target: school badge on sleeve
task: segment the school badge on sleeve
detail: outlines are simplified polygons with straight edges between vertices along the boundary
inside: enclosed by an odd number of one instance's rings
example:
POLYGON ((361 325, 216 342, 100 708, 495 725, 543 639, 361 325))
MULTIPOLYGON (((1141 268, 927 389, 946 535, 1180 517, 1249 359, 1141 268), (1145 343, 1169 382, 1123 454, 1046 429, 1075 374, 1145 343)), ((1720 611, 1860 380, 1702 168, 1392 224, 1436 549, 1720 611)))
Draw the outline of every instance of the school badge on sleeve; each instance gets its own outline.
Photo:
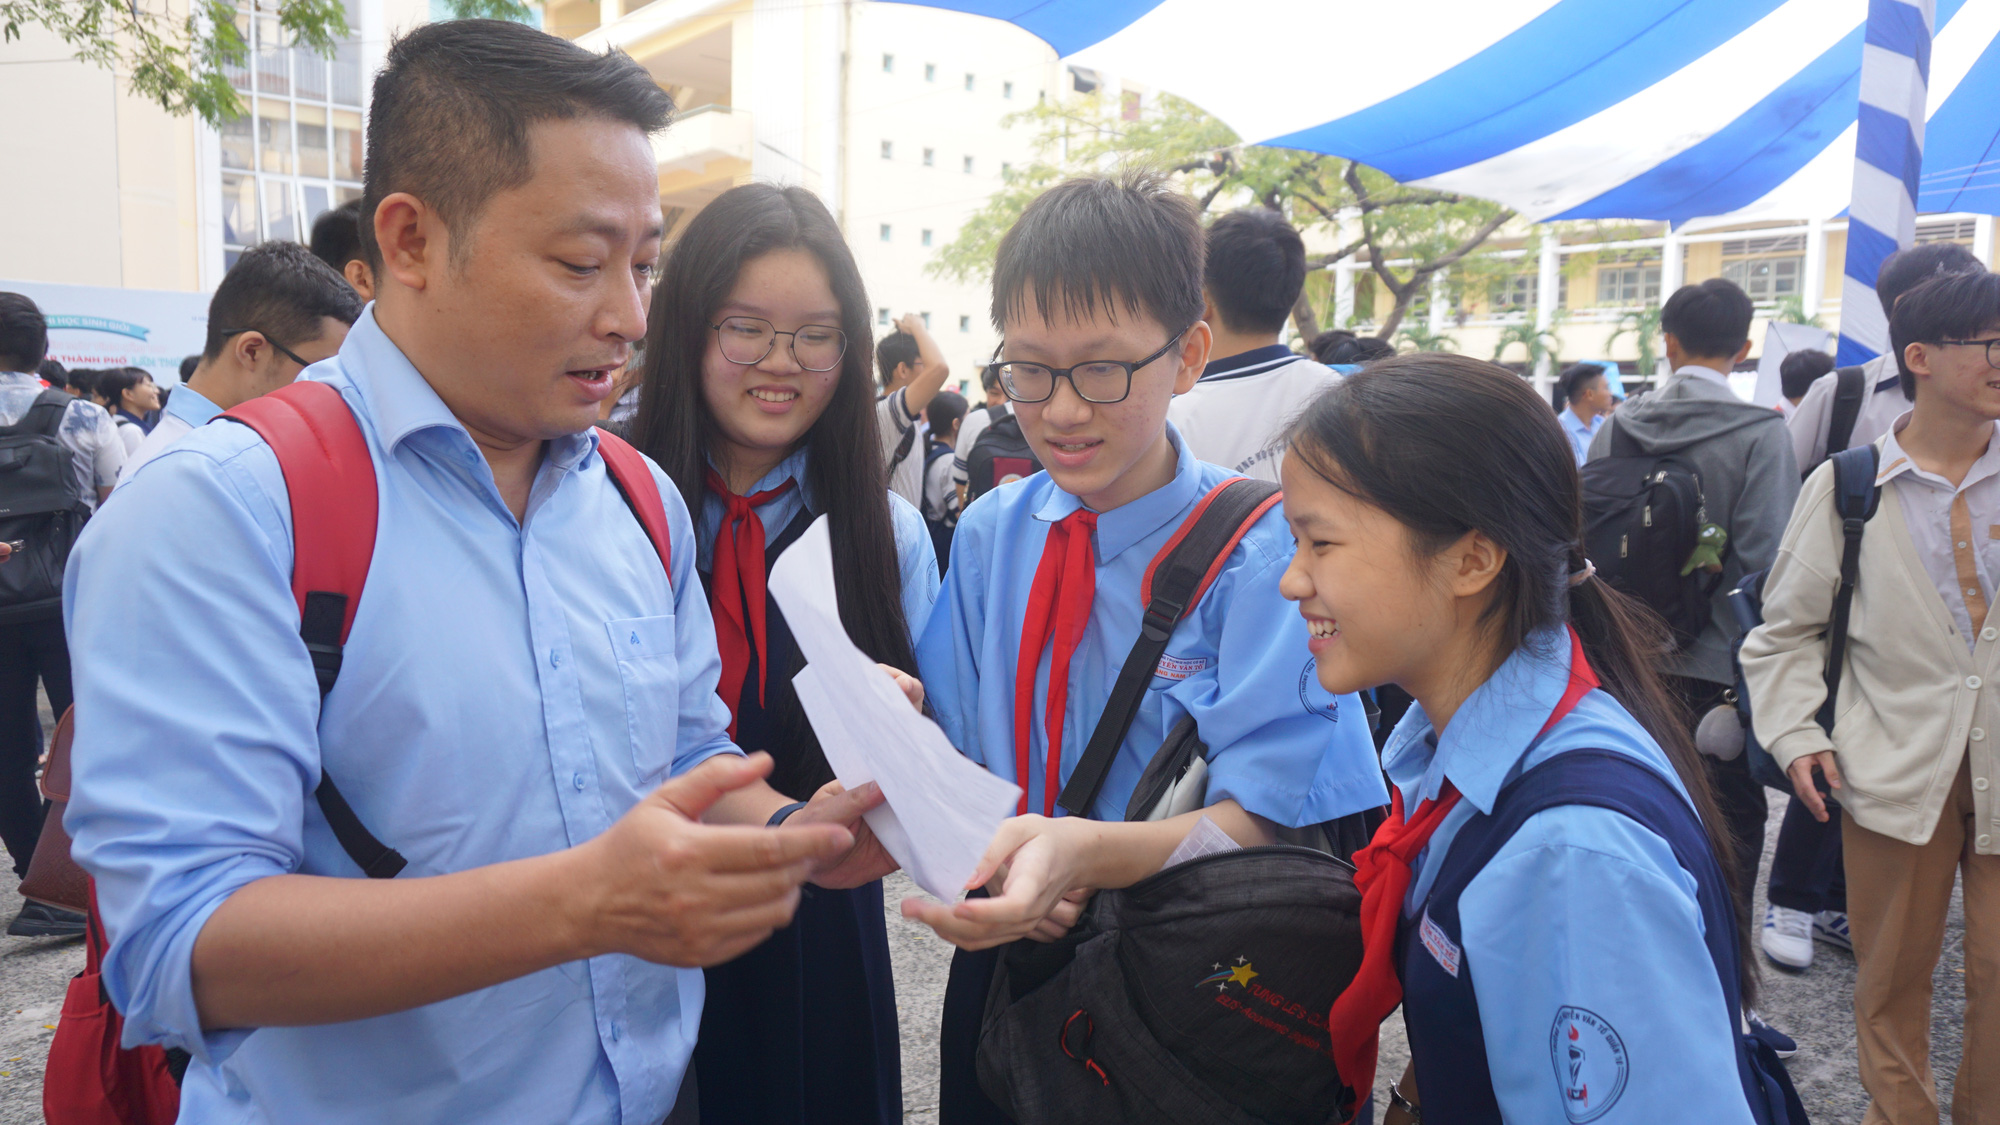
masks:
POLYGON ((1609 1022, 1587 1009, 1565 1006, 1558 1009, 1550 1033, 1550 1053, 1566 1118, 1579 1125, 1599 1119, 1613 1107, 1621 1096, 1629 1076, 1629 1061, 1623 1041, 1609 1022))

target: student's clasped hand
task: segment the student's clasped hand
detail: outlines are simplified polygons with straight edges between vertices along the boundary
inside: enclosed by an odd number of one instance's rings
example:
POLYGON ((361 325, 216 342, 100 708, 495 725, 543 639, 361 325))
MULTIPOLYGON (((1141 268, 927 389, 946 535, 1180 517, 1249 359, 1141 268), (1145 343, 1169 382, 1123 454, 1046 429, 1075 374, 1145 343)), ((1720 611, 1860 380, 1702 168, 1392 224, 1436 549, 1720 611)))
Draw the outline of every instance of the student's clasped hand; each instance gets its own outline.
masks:
POLYGON ((904 917, 923 922, 951 943, 967 950, 981 950, 1027 937, 1047 942, 1063 935, 1075 924, 1093 889, 1085 882, 1081 861, 1098 834, 1098 824, 1083 817, 1051 818, 1030 814, 1005 820, 966 886, 990 888, 991 898, 963 900, 955 905, 906 898, 901 906, 904 917))
MULTIPOLYGON (((601 835, 575 849, 588 885, 582 919, 593 952, 623 952, 655 963, 701 968, 731 960, 757 945, 792 919, 801 886, 819 864, 838 863, 855 849, 855 836, 837 823, 788 823, 778 828, 706 825, 699 818, 724 794, 756 782, 770 773, 771 757, 760 752, 746 757, 720 755, 663 784, 601 835)), ((849 806, 862 803, 853 795, 842 795, 849 806)))

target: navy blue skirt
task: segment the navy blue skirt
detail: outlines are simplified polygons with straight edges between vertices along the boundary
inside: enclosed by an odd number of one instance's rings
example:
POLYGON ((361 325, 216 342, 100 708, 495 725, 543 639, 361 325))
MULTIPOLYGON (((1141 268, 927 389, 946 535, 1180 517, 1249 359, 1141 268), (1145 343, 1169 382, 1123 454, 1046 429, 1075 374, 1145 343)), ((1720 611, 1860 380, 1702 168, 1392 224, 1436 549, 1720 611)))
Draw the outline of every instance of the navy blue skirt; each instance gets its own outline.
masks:
POLYGON ((745 956, 705 971, 707 993, 694 1060, 703 1125, 899 1125, 903 1121, 898 1024, 880 881, 848 891, 805 886, 795 920, 745 956))

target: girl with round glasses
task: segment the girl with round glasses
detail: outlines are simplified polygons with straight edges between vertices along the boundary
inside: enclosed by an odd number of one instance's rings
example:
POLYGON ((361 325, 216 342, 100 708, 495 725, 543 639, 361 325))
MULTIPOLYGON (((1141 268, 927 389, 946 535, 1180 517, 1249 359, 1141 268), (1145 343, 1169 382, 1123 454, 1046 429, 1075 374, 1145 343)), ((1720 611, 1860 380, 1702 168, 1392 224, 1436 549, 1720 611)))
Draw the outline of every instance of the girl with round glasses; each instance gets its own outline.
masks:
MULTIPOLYGON (((689 221, 664 262, 649 317, 646 373, 632 439, 674 479, 697 520, 698 566, 708 590, 721 658, 718 692, 737 744, 775 758, 770 785, 802 802, 835 778, 791 684, 804 661, 766 584, 770 564, 822 514, 829 518, 839 614, 856 646, 894 669, 914 668, 912 636, 925 623, 938 590, 938 572, 927 528, 917 510, 888 491, 874 406, 868 302, 855 262, 825 206, 806 189, 750 183, 725 192, 689 221)), ((743 958, 706 971, 707 993, 694 1062, 702 1121, 735 1125, 790 1125, 811 1119, 894 1125, 902 1120, 898 1029, 880 881, 849 891, 804 891, 794 921, 743 958)))

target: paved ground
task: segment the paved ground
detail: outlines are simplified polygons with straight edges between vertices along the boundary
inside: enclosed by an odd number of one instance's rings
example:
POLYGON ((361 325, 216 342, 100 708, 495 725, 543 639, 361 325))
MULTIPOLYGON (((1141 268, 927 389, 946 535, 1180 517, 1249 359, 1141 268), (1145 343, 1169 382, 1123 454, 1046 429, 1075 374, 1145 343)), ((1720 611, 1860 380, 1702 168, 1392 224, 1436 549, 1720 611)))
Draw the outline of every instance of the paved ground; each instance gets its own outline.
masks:
MULTIPOLYGON (((1790 1065, 1815 1125, 1854 1125, 1867 1106, 1854 1072, 1854 1040, 1848 999, 1854 977, 1852 956, 1821 945, 1813 968, 1799 975, 1766 968, 1763 1010, 1769 1020, 1801 1040, 1801 1052, 1790 1065)), ((82 967, 81 940, 0 938, 0 1125, 40 1123, 40 1087, 44 1060, 67 980, 82 967)), ((951 949, 925 928, 903 921, 896 906, 904 896, 920 893, 900 874, 890 879, 886 899, 902 1026, 906 1122, 935 1125, 937 1095, 937 1027, 951 949)), ((1957 1067, 1963 1006, 1962 915, 1956 903, 1936 981, 1934 1060, 1949 1100, 1949 1079, 1957 1067)), ((1400 1071, 1407 1057, 1398 1017, 1385 1026, 1381 1068, 1384 1084, 1400 1071)), ((11 870, 0 865, 0 917, 11 918, 20 904, 11 870)), ((1769 839, 1774 842, 1783 804, 1774 800, 1769 839)))

